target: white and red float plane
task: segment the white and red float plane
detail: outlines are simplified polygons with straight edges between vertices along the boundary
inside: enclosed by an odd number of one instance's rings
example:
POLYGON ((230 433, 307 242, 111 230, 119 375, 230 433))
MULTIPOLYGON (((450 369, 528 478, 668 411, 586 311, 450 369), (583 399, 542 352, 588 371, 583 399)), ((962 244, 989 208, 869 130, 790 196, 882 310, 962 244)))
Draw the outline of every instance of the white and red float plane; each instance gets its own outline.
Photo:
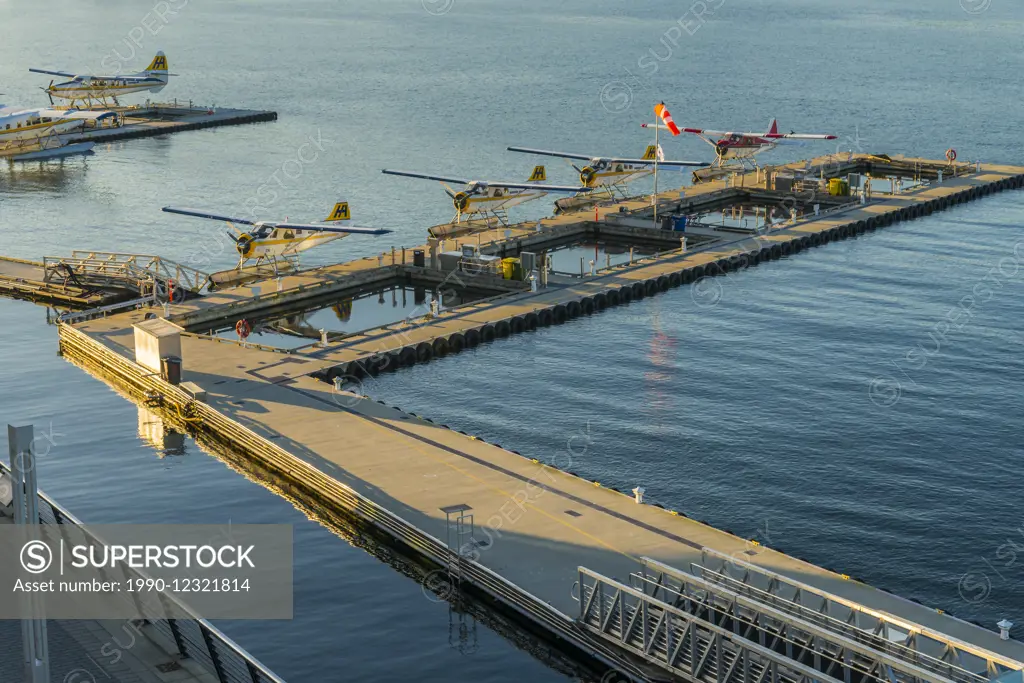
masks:
MULTIPOLYGON (((684 127, 681 132, 695 134, 715 149, 716 159, 713 166, 720 167, 725 160, 735 159, 743 162, 762 152, 775 148, 778 144, 792 140, 834 140, 837 136, 828 134, 817 134, 779 133, 777 121, 773 119, 767 132, 761 133, 721 131, 684 127)), ((656 126, 662 130, 669 130, 666 126, 659 124, 645 124, 641 127, 652 128, 656 126)))

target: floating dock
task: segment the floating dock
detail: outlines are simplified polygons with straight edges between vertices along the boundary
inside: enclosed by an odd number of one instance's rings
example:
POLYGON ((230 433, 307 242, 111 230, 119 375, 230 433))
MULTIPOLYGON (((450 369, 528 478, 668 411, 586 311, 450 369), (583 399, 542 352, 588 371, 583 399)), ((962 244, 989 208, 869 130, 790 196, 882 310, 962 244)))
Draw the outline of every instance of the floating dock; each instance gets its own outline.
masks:
POLYGON ((171 103, 164 104, 124 108, 118 110, 122 117, 122 124, 118 127, 103 128, 61 136, 67 142, 104 142, 154 136, 199 129, 274 121, 278 118, 277 112, 224 108, 217 108, 171 103))
POLYGON ((154 314, 144 309, 67 318, 58 326, 63 356, 160 414, 170 425, 243 456, 330 512, 368 523, 433 564, 449 591, 475 591, 539 632, 636 680, 682 680, 709 683, 840 683, 979 683, 1017 676, 1024 667, 1024 645, 959 619, 714 528, 571 474, 571 453, 540 462, 340 388, 349 379, 420 362, 511 334, 561 322, 706 278, 844 239, 1024 185, 1024 167, 949 164, 930 160, 844 155, 726 177, 657 196, 659 215, 701 213, 701 207, 780 206, 790 217, 758 230, 696 222, 689 233, 654 229, 650 197, 461 238, 486 253, 511 255, 574 239, 606 236, 666 243, 647 257, 571 277, 552 275, 545 289, 510 291, 476 303, 293 350, 260 347, 204 335, 244 317, 269 315, 365 284, 431 274, 449 285, 464 273, 410 264, 397 253, 282 276, 169 306, 165 315, 179 326, 184 388, 135 363, 133 326, 154 314), (806 186, 853 174, 891 175, 891 193, 815 194, 789 184, 788 177, 803 175, 806 186), (690 234, 695 246, 683 249, 678 238, 690 234))

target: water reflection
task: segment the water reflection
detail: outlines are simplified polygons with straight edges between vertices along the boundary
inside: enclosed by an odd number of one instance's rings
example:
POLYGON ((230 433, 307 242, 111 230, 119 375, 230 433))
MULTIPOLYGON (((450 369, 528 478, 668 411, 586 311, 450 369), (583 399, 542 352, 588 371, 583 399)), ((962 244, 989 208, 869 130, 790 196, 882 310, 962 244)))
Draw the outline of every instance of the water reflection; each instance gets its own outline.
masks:
MULTIPOLYGON (((327 305, 277 318, 255 321, 249 340, 262 344, 293 349, 321 339, 322 331, 331 339, 338 339, 353 333, 409 319, 421 318, 429 313, 432 301, 439 300, 441 309, 454 308, 483 298, 483 294, 472 291, 454 291, 446 288, 442 294, 435 289, 395 285, 352 298, 346 298, 327 305)), ((233 339, 239 338, 232 328, 218 331, 218 336, 233 339)))
MULTIPOLYGON (((554 271, 576 275, 587 274, 591 272, 591 266, 596 270, 630 262, 631 247, 601 242, 572 245, 549 252, 554 271)), ((654 250, 644 247, 636 247, 631 251, 635 259, 652 254, 654 250)))
POLYGON ((67 157, 29 162, 15 162, 8 160, 0 160, 0 187, 14 195, 41 192, 49 192, 56 193, 65 191, 84 178, 88 167, 87 156, 78 155, 67 157))
POLYGON ((158 414, 151 411, 142 405, 138 405, 138 431, 139 437, 156 451, 159 457, 185 455, 185 435, 169 426, 158 414))

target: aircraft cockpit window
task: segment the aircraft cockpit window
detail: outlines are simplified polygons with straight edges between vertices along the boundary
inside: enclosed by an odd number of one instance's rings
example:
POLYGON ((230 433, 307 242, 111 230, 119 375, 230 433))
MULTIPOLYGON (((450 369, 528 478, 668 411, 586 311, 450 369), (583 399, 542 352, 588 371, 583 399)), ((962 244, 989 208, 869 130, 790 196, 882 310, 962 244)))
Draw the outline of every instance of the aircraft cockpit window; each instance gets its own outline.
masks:
POLYGON ((294 233, 290 230, 286 230, 284 233, 284 239, 294 239, 294 233))

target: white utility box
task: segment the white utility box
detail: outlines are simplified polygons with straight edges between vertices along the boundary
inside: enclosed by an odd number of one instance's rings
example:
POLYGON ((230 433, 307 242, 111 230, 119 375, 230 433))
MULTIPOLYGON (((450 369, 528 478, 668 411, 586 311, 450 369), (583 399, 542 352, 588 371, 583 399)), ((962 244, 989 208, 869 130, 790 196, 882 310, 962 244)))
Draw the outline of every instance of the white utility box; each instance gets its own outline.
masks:
POLYGON ((162 318, 154 318, 134 325, 135 359, 137 363, 156 373, 161 373, 161 358, 172 357, 181 358, 181 334, 184 329, 162 318))

